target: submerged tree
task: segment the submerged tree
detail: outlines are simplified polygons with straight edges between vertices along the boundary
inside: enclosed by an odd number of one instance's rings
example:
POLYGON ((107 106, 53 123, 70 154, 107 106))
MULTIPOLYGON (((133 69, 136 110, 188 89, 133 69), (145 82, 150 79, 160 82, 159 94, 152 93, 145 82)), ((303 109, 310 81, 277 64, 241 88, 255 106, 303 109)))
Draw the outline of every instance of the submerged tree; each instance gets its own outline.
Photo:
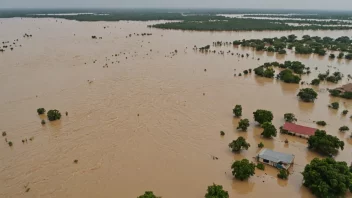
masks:
POLYGON ((38 108, 37 111, 38 115, 44 114, 46 110, 43 108, 38 108))
POLYGON ((242 115, 242 106, 240 105, 236 105, 234 109, 233 110, 233 114, 237 117, 241 117, 242 115))
POLYGON ((254 118, 254 120, 261 124, 263 124, 265 122, 271 122, 273 119, 273 115, 271 111, 259 109, 255 112, 253 112, 254 118))
POLYGON ((205 198, 229 198, 229 195, 227 191, 223 190, 223 186, 222 185, 218 185, 214 184, 210 186, 208 186, 207 193, 205 194, 205 198))
POLYGON ((242 150, 243 149, 248 150, 248 149, 250 146, 250 144, 246 142, 246 140, 242 137, 238 137, 237 140, 233 140, 229 145, 229 146, 232 150, 232 152, 238 152, 242 150))
POLYGON ((313 194, 318 197, 326 198, 330 198, 344 197, 348 189, 352 193, 352 173, 349 169, 346 162, 342 161, 342 162, 335 161, 334 159, 330 158, 321 159, 315 158, 310 163, 306 165, 304 171, 302 172, 303 178, 303 185, 310 189, 313 194))
POLYGON ((264 137, 267 138, 276 137, 277 133, 277 131, 274 125, 273 126, 271 122, 266 122, 262 124, 262 128, 264 129, 262 133, 260 134, 264 137))
POLYGON ((349 130, 349 127, 347 126, 343 126, 339 128, 340 133, 341 132, 344 132, 349 130))
POLYGON ((282 179, 286 179, 284 180, 288 179, 289 174, 287 170, 283 169, 281 169, 278 174, 277 173, 278 178, 282 179))
POLYGON ((249 126, 249 120, 247 119, 241 119, 239 122, 237 129, 241 129, 243 131, 247 131, 247 129, 249 126))
POLYGON ((297 95, 298 96, 299 96, 302 101, 307 102, 314 102, 314 101, 317 97, 318 94, 311 88, 303 88, 305 89, 301 89, 297 95))
POLYGON ((330 104, 329 107, 333 109, 338 109, 339 107, 339 103, 338 102, 334 102, 330 104))
POLYGON ((324 121, 317 121, 316 124, 322 126, 326 126, 327 123, 324 121))
POLYGON ((61 118, 61 114, 58 110, 54 109, 55 110, 49 110, 47 114, 49 121, 59 120, 61 118))
POLYGON ((294 114, 292 113, 285 113, 284 116, 285 121, 288 122, 293 122, 297 121, 297 120, 294 114))
POLYGON ((255 173, 255 164, 252 162, 248 162, 250 161, 246 159, 242 159, 234 162, 231 167, 232 171, 232 174, 236 177, 234 178, 238 179, 242 181, 249 178, 249 177, 254 175, 255 173))
POLYGON ((314 135, 310 136, 308 140, 308 147, 309 149, 313 149, 322 154, 331 156, 337 154, 339 149, 343 150, 344 148, 344 142, 339 140, 336 136, 333 136, 326 134, 327 133, 323 130, 317 130, 314 135))
POLYGON ((151 191, 147 191, 144 193, 145 194, 138 197, 136 198, 161 198, 161 197, 154 195, 155 194, 151 191))

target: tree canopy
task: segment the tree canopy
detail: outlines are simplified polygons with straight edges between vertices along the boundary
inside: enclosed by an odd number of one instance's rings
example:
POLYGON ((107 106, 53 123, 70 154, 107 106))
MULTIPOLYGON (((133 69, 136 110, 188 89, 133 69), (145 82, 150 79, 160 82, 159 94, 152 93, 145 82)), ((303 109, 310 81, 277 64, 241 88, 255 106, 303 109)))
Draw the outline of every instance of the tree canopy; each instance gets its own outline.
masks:
POLYGON ((234 109, 233 110, 233 114, 237 117, 243 116, 242 115, 242 106, 240 105, 236 105, 234 109))
POLYGON ((264 129, 262 133, 260 134, 264 137, 267 138, 276 137, 277 133, 277 130, 274 125, 273 126, 271 122, 266 122, 262 124, 262 128, 264 129))
POLYGON ((237 129, 241 129, 243 131, 247 131, 247 129, 249 126, 249 120, 247 119, 241 119, 239 122, 237 129))
POLYGON ((44 108, 38 108, 37 111, 38 115, 44 114, 46 111, 44 108))
POLYGON ((313 194, 318 197, 325 198, 335 198, 344 197, 348 189, 352 192, 352 173, 349 169, 346 162, 342 161, 342 162, 335 161, 334 159, 330 158, 321 159, 315 158, 310 163, 306 165, 304 171, 302 172, 303 178, 303 185, 310 189, 313 194))
POLYGON ((58 110, 54 109, 55 110, 49 110, 47 113, 47 114, 49 121, 59 120, 61 118, 61 114, 58 110))
POLYGON ((227 191, 223 190, 223 186, 222 185, 218 185, 214 184, 210 186, 208 186, 207 193, 205 194, 205 198, 229 198, 229 195, 227 191))
POLYGON ((294 114, 292 113, 285 113, 284 116, 285 121, 288 122, 293 122, 297 121, 297 120, 294 114))
POLYGON ((297 95, 298 96, 300 97, 302 101, 307 102, 314 102, 314 101, 317 97, 318 94, 311 88, 305 88, 301 89, 297 95))
POLYGON ((155 194, 151 191, 147 191, 144 193, 145 194, 138 197, 136 198, 161 198, 161 197, 154 195, 155 194))
POLYGON ((322 154, 331 156, 337 154, 338 150, 339 149, 343 150, 344 148, 344 142, 339 140, 336 136, 332 136, 325 133, 327 132, 323 130, 317 130, 314 135, 309 137, 308 142, 308 147, 309 149, 313 149, 322 154))
POLYGON ((229 145, 229 146, 232 150, 234 152, 238 152, 243 149, 249 150, 248 149, 250 146, 250 144, 246 142, 246 140, 242 137, 238 137, 237 140, 233 140, 229 145))
POLYGON ((249 177, 254 175, 255 173, 255 167, 256 167, 254 163, 252 162, 248 162, 250 161, 246 159, 242 159, 234 162, 231 167, 232 171, 232 173, 235 177, 235 178, 240 180, 242 181, 249 178, 249 177))
POLYGON ((273 115, 271 111, 259 109, 257 111, 253 112, 254 118, 254 120, 261 124, 263 124, 265 122, 271 122, 273 119, 273 115))

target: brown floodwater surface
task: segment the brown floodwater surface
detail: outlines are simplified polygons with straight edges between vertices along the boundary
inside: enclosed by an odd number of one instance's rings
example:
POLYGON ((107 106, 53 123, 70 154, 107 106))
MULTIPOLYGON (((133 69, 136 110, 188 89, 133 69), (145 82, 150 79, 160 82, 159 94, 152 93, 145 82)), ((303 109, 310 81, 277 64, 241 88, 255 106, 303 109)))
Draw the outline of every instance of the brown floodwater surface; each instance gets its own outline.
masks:
POLYGON ((14 144, 10 148, 5 141, 5 137, 0 137, 0 197, 118 197, 124 198, 137 197, 149 189, 166 198, 202 198, 211 183, 221 184, 231 197, 263 197, 314 197, 302 184, 302 172, 306 164, 315 157, 322 157, 306 149, 306 140, 279 134, 273 139, 260 138, 261 129, 254 122, 252 113, 257 109, 271 110, 275 116, 273 122, 278 129, 284 122, 283 114, 289 112, 296 114, 299 124, 315 127, 314 120, 324 120, 329 124, 324 128, 330 134, 335 135, 345 142, 345 148, 335 158, 351 163, 352 142, 349 136, 351 132, 339 133, 338 128, 344 125, 351 126, 350 113, 346 116, 340 115, 343 109, 351 110, 351 101, 331 97, 322 88, 335 87, 347 82, 347 78, 338 84, 325 83, 313 88, 320 92, 316 103, 302 103, 295 97, 300 88, 310 86, 288 84, 272 79, 257 78, 254 74, 240 77, 234 75, 269 61, 299 60, 311 68, 312 73, 302 79, 310 82, 320 72, 339 70, 345 74, 352 74, 352 64, 344 60, 339 61, 313 55, 299 56, 290 51, 287 56, 256 52, 248 48, 225 46, 211 49, 251 54, 248 58, 238 58, 237 56, 199 53, 192 50, 194 45, 201 47, 217 41, 286 36, 293 33, 300 37, 304 34, 335 37, 351 35, 352 31, 243 32, 210 32, 174 31, 146 28, 151 22, 81 22, 51 19, 15 19, 0 19, 0 42, 20 39, 12 51, 8 49, 0 55, 0 131, 7 131, 6 139, 14 144), (277 170, 267 166, 265 171, 256 170, 256 174, 247 181, 233 180, 230 167, 234 160, 246 158, 252 161, 258 150, 257 145, 260 141, 268 148, 295 155, 295 163, 288 181, 277 179, 277 170), (40 123, 45 116, 37 116, 36 108, 59 109, 63 115, 60 121, 48 122, 43 127, 40 123), (238 132, 236 128, 239 119, 232 117, 232 109, 237 103, 243 106, 243 118, 251 119, 248 132, 238 132), (251 145, 249 149, 235 155, 229 151, 228 144, 239 136, 245 137, 251 145), (340 110, 331 110, 326 106, 333 101, 340 101, 340 110), (138 36, 134 34, 152 33, 151 36, 138 36), (25 33, 34 35, 28 39, 22 37, 25 33), (219 131, 225 131, 226 135, 222 138, 219 131), (94 35, 103 39, 90 39, 94 35), (285 138, 289 140, 289 145, 284 143, 285 138), (220 160, 212 160, 214 155, 220 160), (28 142, 22 143, 27 138, 28 142))

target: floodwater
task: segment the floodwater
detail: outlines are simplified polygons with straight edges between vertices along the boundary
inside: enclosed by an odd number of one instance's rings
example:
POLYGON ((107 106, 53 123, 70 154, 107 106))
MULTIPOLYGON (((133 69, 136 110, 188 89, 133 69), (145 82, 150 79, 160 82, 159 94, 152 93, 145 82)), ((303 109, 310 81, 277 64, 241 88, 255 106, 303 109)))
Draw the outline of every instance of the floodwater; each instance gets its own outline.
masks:
POLYGON ((257 78, 254 74, 240 77, 234 75, 269 61, 299 60, 311 67, 312 73, 302 79, 310 80, 316 77, 318 72, 324 72, 328 69, 342 72, 346 75, 352 73, 352 64, 344 60, 339 61, 313 55, 307 56, 297 56, 291 51, 285 56, 272 53, 255 52, 250 49, 230 46, 218 47, 214 49, 242 53, 250 53, 250 58, 238 58, 237 56, 199 53, 192 50, 194 45, 201 47, 216 41, 227 41, 288 35, 293 33, 299 36, 306 34, 333 37, 351 35, 352 31, 242 32, 199 32, 151 29, 146 26, 154 22, 81 22, 51 19, 0 19, 0 40, 5 41, 19 39, 13 51, 7 50, 0 54, 0 131, 7 131, 6 137, 0 137, 0 197, 85 197, 89 198, 104 197, 136 197, 150 189, 160 196, 171 198, 187 197, 194 198, 204 197, 208 184, 221 184, 231 197, 260 197, 264 194, 269 197, 312 197, 311 193, 303 186, 301 173, 308 162, 319 155, 306 149, 306 140, 279 134, 275 139, 264 139, 260 137, 261 129, 254 123, 252 113, 257 109, 273 110, 275 124, 278 129, 284 122, 283 113, 293 112, 298 119, 298 123, 315 127, 314 120, 325 120, 329 124, 323 129, 345 141, 345 149, 335 158, 351 163, 352 141, 349 137, 350 132, 340 133, 337 128, 344 125, 351 126, 350 113, 346 116, 340 115, 343 109, 351 110, 351 101, 330 97, 323 88, 336 87, 346 82, 346 78, 337 85, 326 83, 314 88, 320 92, 316 103, 302 103, 296 97, 299 88, 309 86, 288 84, 271 79, 257 78), (288 181, 277 179, 277 170, 267 166, 265 171, 256 170, 256 174, 247 181, 233 180, 230 167, 234 160, 245 158, 252 160, 259 150, 256 145, 261 142, 268 148, 295 155, 295 163, 288 181), (38 116, 35 110, 40 107, 61 110, 62 120, 40 125, 42 116, 38 116), (243 106, 243 118, 250 118, 249 132, 238 132, 236 128, 239 119, 232 117, 232 109, 237 103, 243 106), (245 137, 251 144, 250 149, 237 154, 231 153, 227 145, 239 136, 245 137), (333 101, 340 101, 340 110, 331 110, 326 106, 333 101), (152 33, 152 36, 138 36, 133 33, 152 33), (32 34, 32 38, 23 38, 24 33, 32 34), (8 147, 5 138, 15 145, 8 147), (222 138, 219 131, 225 131, 226 135, 222 138), (103 39, 91 39, 92 34, 103 39), (285 138, 289 140, 289 145, 284 143, 285 138), (212 160, 214 155, 220 160, 212 160), (171 54, 177 49, 177 55, 171 54), (22 143, 27 137, 28 143, 22 143))

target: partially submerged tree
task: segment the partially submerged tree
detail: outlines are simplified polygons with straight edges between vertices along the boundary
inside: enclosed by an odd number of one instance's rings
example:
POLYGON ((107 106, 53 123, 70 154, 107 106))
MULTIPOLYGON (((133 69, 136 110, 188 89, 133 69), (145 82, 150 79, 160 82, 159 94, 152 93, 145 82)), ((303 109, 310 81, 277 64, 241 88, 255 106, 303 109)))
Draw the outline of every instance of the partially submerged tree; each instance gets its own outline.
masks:
POLYGON ((320 84, 320 80, 318 79, 314 79, 311 81, 311 85, 315 85, 316 86, 320 84))
POLYGON ((303 178, 303 185, 310 189, 313 194, 317 197, 326 198, 330 198, 344 197, 348 189, 352 193, 352 173, 349 169, 346 162, 342 161, 343 162, 338 162, 331 158, 320 159, 316 158, 309 162, 311 163, 306 165, 304 171, 302 172, 303 178))
POLYGON ((314 102, 314 101, 317 97, 318 94, 311 88, 303 88, 305 89, 301 89, 297 95, 298 96, 299 96, 302 101, 307 102, 314 102))
POLYGON ((274 125, 273 126, 271 122, 266 122, 262 124, 262 128, 264 129, 262 133, 260 134, 264 137, 267 138, 276 137, 277 133, 277 131, 274 125))
POLYGON ((249 178, 249 177, 254 175, 255 173, 255 164, 252 162, 248 162, 250 161, 246 159, 242 159, 234 162, 231 167, 232 171, 232 174, 236 177, 234 178, 238 179, 242 181, 249 178))
POLYGON ((284 116, 285 121, 288 122, 292 122, 290 123, 297 121, 297 120, 294 114, 292 113, 285 113, 284 116))
POLYGON ((273 115, 271 111, 259 109, 255 112, 253 112, 254 118, 254 120, 261 124, 263 124, 265 122, 271 122, 273 119, 273 115))
POLYGON ((341 132, 344 132, 349 130, 349 127, 347 126, 343 126, 339 128, 340 133, 341 132))
POLYGON ((233 110, 233 114, 237 117, 241 117, 242 115, 242 106, 240 105, 236 105, 234 109, 233 110))
POLYGON ((264 146, 264 145, 261 141, 258 145, 258 148, 263 148, 264 146))
POLYGON ((349 110, 343 110, 342 114, 345 115, 347 115, 348 111, 349 110))
POLYGON ((44 114, 46 110, 43 108, 38 108, 37 111, 38 115, 40 115, 44 114))
POLYGON ((283 169, 281 169, 278 174, 277 173, 278 178, 286 180, 287 179, 288 179, 289 174, 287 170, 283 169))
POLYGON ((258 163, 256 167, 261 170, 265 170, 265 168, 264 164, 260 163, 258 163))
POLYGON ((210 186, 208 186, 207 193, 205 194, 205 198, 229 198, 229 195, 227 191, 223 190, 223 186, 222 185, 218 185, 214 184, 210 186))
POLYGON ((333 109, 338 109, 339 107, 339 103, 338 102, 334 102, 330 104, 329 107, 333 109))
POLYGON ((237 140, 233 140, 229 145, 229 146, 232 150, 232 152, 238 152, 242 150, 243 149, 248 150, 248 149, 250 146, 250 144, 246 142, 246 140, 242 137, 238 137, 237 140))
POLYGON ((154 195, 155 194, 151 191, 147 191, 144 193, 145 194, 138 197, 136 198, 161 198, 161 197, 154 195))
POLYGON ((249 120, 247 119, 241 119, 238 124, 237 130, 238 129, 239 129, 243 131, 247 131, 247 129, 249 126, 249 120))
POLYGON ((220 135, 223 136, 225 135, 225 132, 224 131, 220 131, 220 135))
POLYGON ((337 154, 339 149, 343 150, 344 148, 344 142, 339 140, 336 136, 333 136, 326 134, 327 133, 323 130, 317 130, 315 133, 315 135, 310 136, 308 140, 308 147, 309 149, 313 149, 322 154, 331 156, 337 154))
POLYGON ((61 118, 61 114, 58 110, 54 109, 55 110, 49 110, 47 114, 49 121, 59 120, 61 118))
POLYGON ((324 121, 316 121, 316 124, 322 126, 326 126, 327 123, 324 121))

